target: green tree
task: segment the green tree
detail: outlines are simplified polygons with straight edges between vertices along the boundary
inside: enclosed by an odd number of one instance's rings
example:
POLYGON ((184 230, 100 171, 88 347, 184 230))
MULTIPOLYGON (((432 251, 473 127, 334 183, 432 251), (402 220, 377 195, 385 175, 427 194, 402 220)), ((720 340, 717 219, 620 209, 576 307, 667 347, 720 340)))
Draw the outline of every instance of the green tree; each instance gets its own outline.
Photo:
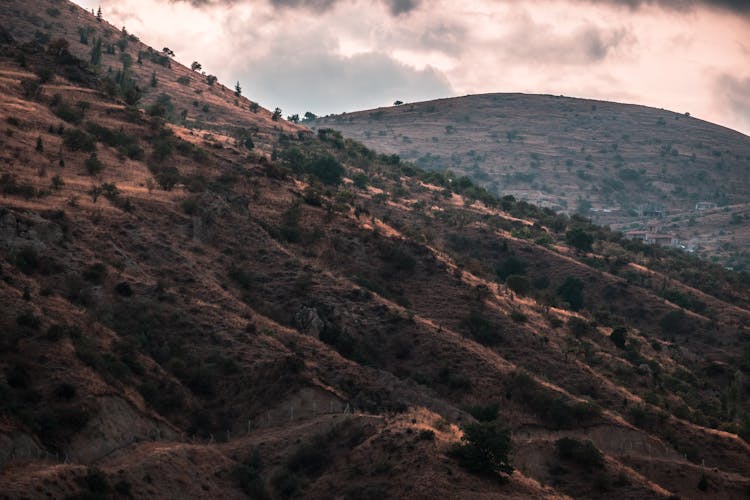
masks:
POLYGON ((565 238, 567 243, 580 251, 587 252, 591 251, 594 240, 593 236, 582 229, 578 228, 574 228, 566 232, 565 238))
POLYGON ((583 307, 584 298, 583 297, 583 291, 584 285, 583 281, 578 278, 570 276, 564 281, 557 290, 558 295, 566 302, 568 303, 571 310, 577 311, 583 307))
POLYGON ((241 96, 241 91, 242 91, 239 80, 238 82, 237 80, 235 87, 235 94, 237 97, 241 96))
POLYGON ((470 424, 465 427, 461 442, 455 445, 450 452, 464 468, 472 473, 494 475, 500 472, 510 475, 514 469, 510 463, 508 455, 511 450, 511 432, 499 419, 489 422, 481 422, 470 424))
POLYGON ((344 172, 344 168, 342 166, 336 159, 331 156, 323 156, 313 160, 306 165, 305 170, 316 177, 325 184, 332 185, 338 185, 341 183, 344 172))
POLYGON ((90 60, 91 65, 95 67, 99 67, 101 63, 102 51, 102 42, 101 38, 97 38, 94 42, 94 44, 91 51, 90 60))
POLYGON ((282 112, 280 108, 276 107, 272 116, 272 120, 274 121, 278 121, 281 117, 282 116, 282 112))

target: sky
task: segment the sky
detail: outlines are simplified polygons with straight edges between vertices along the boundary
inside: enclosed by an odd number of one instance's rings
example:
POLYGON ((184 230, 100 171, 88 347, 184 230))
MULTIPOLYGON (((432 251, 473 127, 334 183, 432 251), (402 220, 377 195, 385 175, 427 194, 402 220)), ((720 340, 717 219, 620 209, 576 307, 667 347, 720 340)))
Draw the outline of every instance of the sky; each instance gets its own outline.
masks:
POLYGON ((396 101, 413 102, 445 97, 494 92, 517 92, 562 95, 647 105, 693 115, 750 135, 750 0, 321 0, 75 0, 79 5, 96 9, 100 4, 105 18, 117 26, 124 26, 154 48, 170 47, 184 65, 198 60, 205 70, 230 87, 239 80, 244 95, 270 109, 280 106, 285 116, 308 111, 322 115, 389 105, 396 101))

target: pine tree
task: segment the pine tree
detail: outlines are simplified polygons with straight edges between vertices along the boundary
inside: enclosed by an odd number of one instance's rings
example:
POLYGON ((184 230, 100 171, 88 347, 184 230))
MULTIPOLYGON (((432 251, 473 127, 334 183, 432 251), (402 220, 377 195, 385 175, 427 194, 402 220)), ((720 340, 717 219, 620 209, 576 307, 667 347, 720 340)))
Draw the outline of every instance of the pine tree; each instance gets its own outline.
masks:
POLYGON ((97 38, 94 43, 94 45, 91 51, 91 56, 90 61, 92 66, 98 67, 101 63, 102 51, 102 42, 101 38, 97 38))
POLYGON ((235 95, 239 97, 241 94, 241 88, 240 83, 238 80, 235 86, 235 95))
POLYGON ((158 83, 157 76, 156 78, 155 70, 152 74, 150 83, 151 87, 156 87, 158 83))
POLYGON ((100 22, 102 21, 102 13, 101 6, 99 6, 99 7, 96 14, 97 21, 100 22))

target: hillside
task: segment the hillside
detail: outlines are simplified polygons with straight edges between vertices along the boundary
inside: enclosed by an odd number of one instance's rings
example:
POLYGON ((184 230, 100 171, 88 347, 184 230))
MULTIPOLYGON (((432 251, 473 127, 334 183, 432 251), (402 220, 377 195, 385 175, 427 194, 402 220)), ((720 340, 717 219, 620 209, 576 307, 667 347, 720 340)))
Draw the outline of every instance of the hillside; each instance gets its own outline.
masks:
POLYGON ((750 186, 750 138, 742 134, 683 114, 641 106, 547 95, 489 94, 437 100, 330 116, 307 122, 313 128, 333 128, 373 149, 394 154, 425 169, 451 170, 459 175, 467 175, 498 195, 508 195, 568 213, 580 213, 600 224, 626 231, 646 228, 655 222, 660 232, 677 236, 684 248, 738 270, 750 269, 750 186), (694 210, 698 202, 711 202, 716 208, 694 210))
POLYGON ((325 129, 317 132, 279 120, 242 97, 196 77, 184 84, 175 81, 187 68, 144 61, 137 77, 111 79, 104 64, 90 64, 91 43, 121 32, 66 1, 35 0, 0 4, 0 320, 0 498, 563 498, 568 497, 665 498, 746 498, 750 488, 750 278, 676 250, 647 247, 579 217, 569 217, 508 197, 498 198, 465 178, 421 169, 325 129), (215 115, 202 126, 171 111, 199 90, 214 97, 215 115), (158 68, 161 98, 140 90, 158 68), (80 25, 90 26, 88 49, 78 47, 80 25))

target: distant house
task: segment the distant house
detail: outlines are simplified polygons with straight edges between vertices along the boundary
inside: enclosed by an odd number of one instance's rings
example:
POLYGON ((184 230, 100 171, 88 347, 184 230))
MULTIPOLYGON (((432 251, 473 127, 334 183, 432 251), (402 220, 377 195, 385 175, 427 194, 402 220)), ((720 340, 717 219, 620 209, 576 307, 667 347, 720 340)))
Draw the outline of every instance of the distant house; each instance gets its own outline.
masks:
POLYGON ((699 211, 699 212, 707 210, 709 210, 717 208, 717 204, 713 202, 702 201, 695 204, 695 211, 699 211))
POLYGON ((636 230, 632 231, 625 232, 626 239, 642 241, 646 244, 664 246, 679 247, 679 241, 675 236, 668 234, 664 234, 656 232, 640 230, 636 230))
POLYGON ((644 217, 654 217, 661 218, 666 215, 666 211, 662 205, 654 204, 646 204, 638 206, 638 212, 639 216, 644 217))

